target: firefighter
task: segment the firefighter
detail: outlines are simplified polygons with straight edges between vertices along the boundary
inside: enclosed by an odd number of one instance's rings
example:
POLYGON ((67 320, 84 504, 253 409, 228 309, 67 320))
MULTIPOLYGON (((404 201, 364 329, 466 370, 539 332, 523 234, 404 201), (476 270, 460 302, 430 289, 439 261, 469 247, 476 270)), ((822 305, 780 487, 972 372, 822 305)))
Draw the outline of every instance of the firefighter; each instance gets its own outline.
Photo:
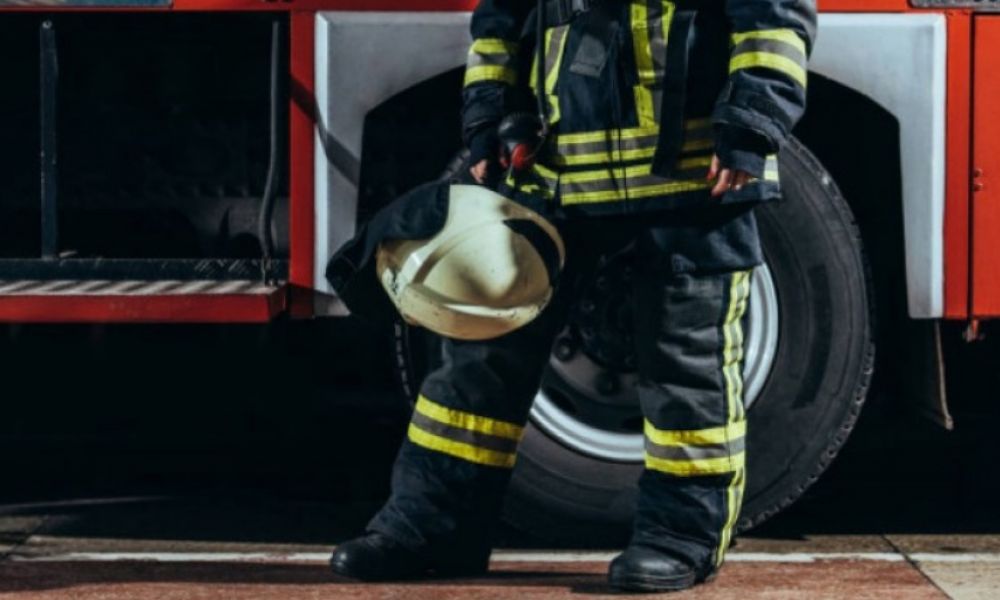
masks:
POLYGON ((746 477, 746 426, 742 381, 743 337, 754 268, 763 261, 752 207, 780 195, 776 156, 805 108, 807 60, 816 33, 814 0, 547 0, 534 9, 528 0, 481 0, 472 17, 473 42, 465 75, 463 122, 465 141, 472 155, 470 177, 546 214, 559 228, 565 240, 567 263, 559 292, 539 318, 523 328, 491 341, 444 340, 444 364, 426 377, 392 475, 392 495, 362 537, 340 545, 330 560, 334 572, 365 581, 482 574, 488 567, 492 533, 516 457, 516 451, 552 345, 577 292, 571 282, 583 280, 603 253, 633 243, 633 342, 639 374, 638 394, 644 416, 645 460, 631 542, 609 567, 610 585, 626 591, 677 591, 711 579, 723 562, 739 514, 746 477), (529 151, 535 161, 521 170, 509 169, 499 125, 510 116, 538 104, 541 141, 529 151))

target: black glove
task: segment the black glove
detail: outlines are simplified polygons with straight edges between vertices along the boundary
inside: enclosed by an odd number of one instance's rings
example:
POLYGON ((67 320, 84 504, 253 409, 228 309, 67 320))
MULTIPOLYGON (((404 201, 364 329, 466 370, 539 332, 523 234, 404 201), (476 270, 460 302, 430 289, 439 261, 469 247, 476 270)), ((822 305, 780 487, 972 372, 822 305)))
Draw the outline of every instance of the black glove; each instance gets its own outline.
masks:
POLYGON ((469 140, 468 146, 470 151, 470 164, 474 165, 484 160, 490 161, 491 167, 496 164, 499 160, 500 143, 496 127, 486 127, 473 135, 469 140))
POLYGON ((715 129, 715 151, 719 158, 722 168, 746 172, 753 177, 759 178, 763 177, 767 155, 774 152, 766 138, 748 129, 726 125, 717 125, 715 129))

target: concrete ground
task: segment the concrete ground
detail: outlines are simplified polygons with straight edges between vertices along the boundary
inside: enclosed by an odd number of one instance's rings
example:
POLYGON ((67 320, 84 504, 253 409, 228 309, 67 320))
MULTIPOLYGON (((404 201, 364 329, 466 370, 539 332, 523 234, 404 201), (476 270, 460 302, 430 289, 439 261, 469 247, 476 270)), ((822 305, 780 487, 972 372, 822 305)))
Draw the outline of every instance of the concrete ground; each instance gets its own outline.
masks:
MULTIPOLYGON (((112 501, 0 506, 0 597, 21 600, 214 599, 409 598, 557 598, 610 596, 613 592, 605 584, 606 565, 615 552, 599 550, 500 549, 495 554, 490 574, 480 578, 404 584, 364 585, 333 577, 325 567, 332 544, 234 541, 219 531, 254 529, 265 539, 273 528, 325 528, 333 522, 354 522, 358 516, 347 506, 341 518, 320 503, 300 503, 179 501, 168 499, 127 499, 112 501), (212 521, 211 531, 197 526, 212 521)), ((806 535, 793 538, 749 536, 739 539, 718 579, 689 593, 669 596, 678 599, 919 599, 994 600, 1000 597, 1000 535, 864 535, 806 535)), ((309 539, 308 532, 290 531, 290 538, 309 539)))

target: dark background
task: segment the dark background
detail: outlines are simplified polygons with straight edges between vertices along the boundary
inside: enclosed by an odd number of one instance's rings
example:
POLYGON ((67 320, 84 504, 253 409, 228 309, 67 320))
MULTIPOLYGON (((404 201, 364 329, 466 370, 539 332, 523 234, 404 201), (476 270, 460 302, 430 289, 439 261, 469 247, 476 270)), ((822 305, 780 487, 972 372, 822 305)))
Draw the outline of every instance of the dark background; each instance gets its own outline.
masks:
MULTIPOLYGON (((358 532, 387 494, 389 469, 408 414, 393 381, 388 340, 382 333, 349 318, 308 322, 281 321, 267 326, 0 326, 0 354, 3 371, 3 415, 0 421, 0 503, 8 505, 107 497, 154 497, 160 508, 136 510, 134 518, 144 524, 128 534, 179 539, 328 543, 358 532)), ((756 530, 753 535, 786 537, 821 533, 1000 532, 1000 466, 1000 351, 994 338, 970 346, 960 339, 961 327, 944 328, 951 402, 958 429, 950 433, 916 415, 896 390, 902 387, 880 375, 854 435, 826 475, 796 505, 756 530)), ((510 544, 547 544, 510 530, 504 535, 510 544)), ((73 534, 102 535, 98 518, 73 534)), ((95 510, 129 512, 128 504, 95 510)))

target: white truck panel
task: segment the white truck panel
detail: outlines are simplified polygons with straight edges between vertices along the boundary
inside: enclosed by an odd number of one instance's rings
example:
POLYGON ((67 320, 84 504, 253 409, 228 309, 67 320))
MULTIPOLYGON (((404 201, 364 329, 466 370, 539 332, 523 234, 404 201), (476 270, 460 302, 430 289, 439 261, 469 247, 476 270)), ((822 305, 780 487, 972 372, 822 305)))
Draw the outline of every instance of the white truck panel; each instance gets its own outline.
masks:
POLYGON ((945 138, 947 37, 945 17, 939 14, 822 14, 820 18, 818 39, 810 64, 810 70, 869 96, 899 120, 900 135, 906 268, 909 313, 912 318, 941 318, 944 314, 944 231, 946 142, 945 138))
MULTIPOLYGON (((906 261, 909 312, 914 319, 943 317, 943 285, 945 164, 946 32, 944 16, 935 14, 821 14, 818 40, 810 69, 872 98, 898 119, 901 133, 906 261)), ((328 294, 332 292, 322 273, 331 255, 355 233, 363 126, 368 112, 407 88, 464 64, 469 42, 469 13, 330 12, 316 15, 316 92, 320 118, 315 140, 316 290, 328 294)))

